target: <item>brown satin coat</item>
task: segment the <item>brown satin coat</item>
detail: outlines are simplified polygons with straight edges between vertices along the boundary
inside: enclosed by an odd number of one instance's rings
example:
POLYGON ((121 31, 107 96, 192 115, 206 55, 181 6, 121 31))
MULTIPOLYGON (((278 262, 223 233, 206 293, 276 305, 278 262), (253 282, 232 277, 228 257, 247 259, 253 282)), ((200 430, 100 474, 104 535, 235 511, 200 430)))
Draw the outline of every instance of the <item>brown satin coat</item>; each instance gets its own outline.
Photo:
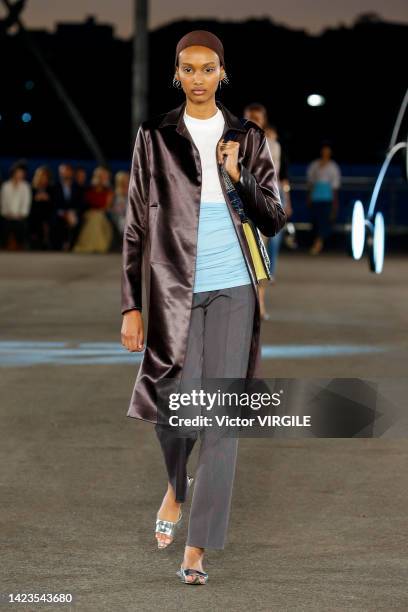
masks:
MULTIPOLYGON (((147 332, 145 336, 145 351, 136 379, 127 416, 157 422, 155 386, 161 378, 177 378, 181 376, 186 350, 192 305, 202 180, 200 155, 183 120, 185 100, 179 107, 142 123, 137 133, 133 155, 123 244, 122 267, 122 313, 135 308, 142 310, 142 277, 145 284, 147 305, 147 332)), ((236 132, 235 138, 240 144, 238 161, 241 171, 240 181, 235 185, 245 204, 246 212, 265 236, 273 236, 285 225, 286 215, 281 205, 275 169, 264 132, 254 123, 249 121, 245 126, 218 99, 216 103, 223 113, 225 121, 223 136, 230 128, 236 132)), ((247 379, 260 377, 260 314, 258 292, 258 283, 240 219, 230 203, 220 174, 221 184, 250 276, 256 299, 252 338, 248 364, 247 379)))

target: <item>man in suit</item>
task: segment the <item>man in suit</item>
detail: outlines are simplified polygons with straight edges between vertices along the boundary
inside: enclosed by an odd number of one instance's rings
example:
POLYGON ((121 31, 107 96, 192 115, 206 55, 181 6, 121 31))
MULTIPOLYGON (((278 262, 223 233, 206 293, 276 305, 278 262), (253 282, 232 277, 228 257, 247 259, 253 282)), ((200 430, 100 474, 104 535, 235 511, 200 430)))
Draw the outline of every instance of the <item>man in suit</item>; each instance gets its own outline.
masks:
POLYGON ((52 227, 52 246, 57 250, 70 251, 74 244, 78 235, 82 219, 83 210, 84 206, 82 190, 76 183, 74 179, 74 169, 69 163, 64 163, 59 166, 59 179, 54 188, 55 212, 52 227))

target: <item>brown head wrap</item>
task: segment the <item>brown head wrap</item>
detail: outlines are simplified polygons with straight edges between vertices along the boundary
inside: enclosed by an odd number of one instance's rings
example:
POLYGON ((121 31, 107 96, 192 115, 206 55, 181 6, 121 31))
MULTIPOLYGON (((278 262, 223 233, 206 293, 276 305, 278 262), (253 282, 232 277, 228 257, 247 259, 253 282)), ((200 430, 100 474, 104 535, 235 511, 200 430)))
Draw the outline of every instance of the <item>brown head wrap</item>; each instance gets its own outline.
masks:
POLYGON ((224 54, 224 49, 222 43, 218 37, 209 31, 203 30, 196 30, 188 33, 181 38, 177 44, 175 58, 175 66, 178 66, 178 54, 184 49, 189 46, 198 45, 207 47, 215 51, 219 57, 221 66, 225 69, 224 54))

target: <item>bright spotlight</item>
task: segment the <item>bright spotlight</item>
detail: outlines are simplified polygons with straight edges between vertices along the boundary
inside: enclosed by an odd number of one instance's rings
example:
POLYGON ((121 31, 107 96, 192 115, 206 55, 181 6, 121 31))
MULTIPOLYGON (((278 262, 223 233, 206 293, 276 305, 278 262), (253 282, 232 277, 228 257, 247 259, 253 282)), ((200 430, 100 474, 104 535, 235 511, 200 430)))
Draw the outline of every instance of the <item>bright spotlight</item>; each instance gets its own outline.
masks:
POLYGON ((21 118, 24 124, 25 123, 29 123, 31 121, 32 117, 32 115, 31 114, 27 112, 28 113, 23 113, 22 117, 21 118))
POLYGON ((383 213, 377 212, 375 216, 373 230, 373 237, 370 245, 369 260, 371 272, 372 271, 379 274, 383 271, 384 255, 385 229, 383 213))
POLYGON ((362 256, 364 248, 365 238, 365 221, 364 208, 362 202, 359 200, 357 200, 354 205, 353 209, 351 225, 351 247, 352 255, 355 260, 359 260, 362 256))
POLYGON ((321 106, 325 104, 325 98, 322 96, 318 94, 312 94, 307 97, 307 102, 309 106, 316 107, 321 106))

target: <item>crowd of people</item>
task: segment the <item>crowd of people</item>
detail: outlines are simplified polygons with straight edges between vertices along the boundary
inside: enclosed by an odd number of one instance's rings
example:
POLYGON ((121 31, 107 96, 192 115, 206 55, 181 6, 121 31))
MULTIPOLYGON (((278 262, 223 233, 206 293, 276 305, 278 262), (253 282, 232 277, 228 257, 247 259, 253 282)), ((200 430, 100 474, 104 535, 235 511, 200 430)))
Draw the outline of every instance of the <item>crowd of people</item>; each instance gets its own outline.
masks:
POLYGON ((129 172, 119 171, 113 176, 109 168, 101 166, 96 167, 89 181, 86 170, 82 167, 74 167, 68 163, 61 163, 58 168, 58 176, 55 178, 47 165, 37 167, 30 183, 26 164, 20 160, 11 167, 9 178, 0 185, 0 245, 3 250, 45 250, 68 251, 87 253, 102 253, 121 250, 129 184, 129 172))
MULTIPOLYGON (((0 190, 0 248, 8 250, 46 250, 69 251, 81 253, 104 253, 112 251, 121 251, 130 177, 127 171, 119 171, 114 176, 108 167, 96 166, 89 183, 86 171, 83 167, 74 167, 68 163, 59 164, 56 180, 48 166, 41 166, 36 169, 30 184, 25 162, 16 162, 10 170, 10 177, 2 183, 0 190)), ((331 232, 338 210, 338 192, 341 182, 341 173, 338 165, 332 158, 332 149, 326 141, 320 148, 320 156, 309 164, 306 171, 307 187, 306 201, 310 211, 314 241, 309 252, 313 255, 319 254, 331 232)), ((290 221, 292 215, 287 157, 281 146, 276 127, 269 123, 266 107, 254 102, 244 109, 244 115, 264 129, 277 174, 281 200, 290 221)), ((292 226, 292 233, 283 230, 276 236, 265 240, 271 264, 271 279, 273 283, 280 246, 283 238, 289 248, 296 248, 293 223, 289 223, 286 229, 292 226)))

